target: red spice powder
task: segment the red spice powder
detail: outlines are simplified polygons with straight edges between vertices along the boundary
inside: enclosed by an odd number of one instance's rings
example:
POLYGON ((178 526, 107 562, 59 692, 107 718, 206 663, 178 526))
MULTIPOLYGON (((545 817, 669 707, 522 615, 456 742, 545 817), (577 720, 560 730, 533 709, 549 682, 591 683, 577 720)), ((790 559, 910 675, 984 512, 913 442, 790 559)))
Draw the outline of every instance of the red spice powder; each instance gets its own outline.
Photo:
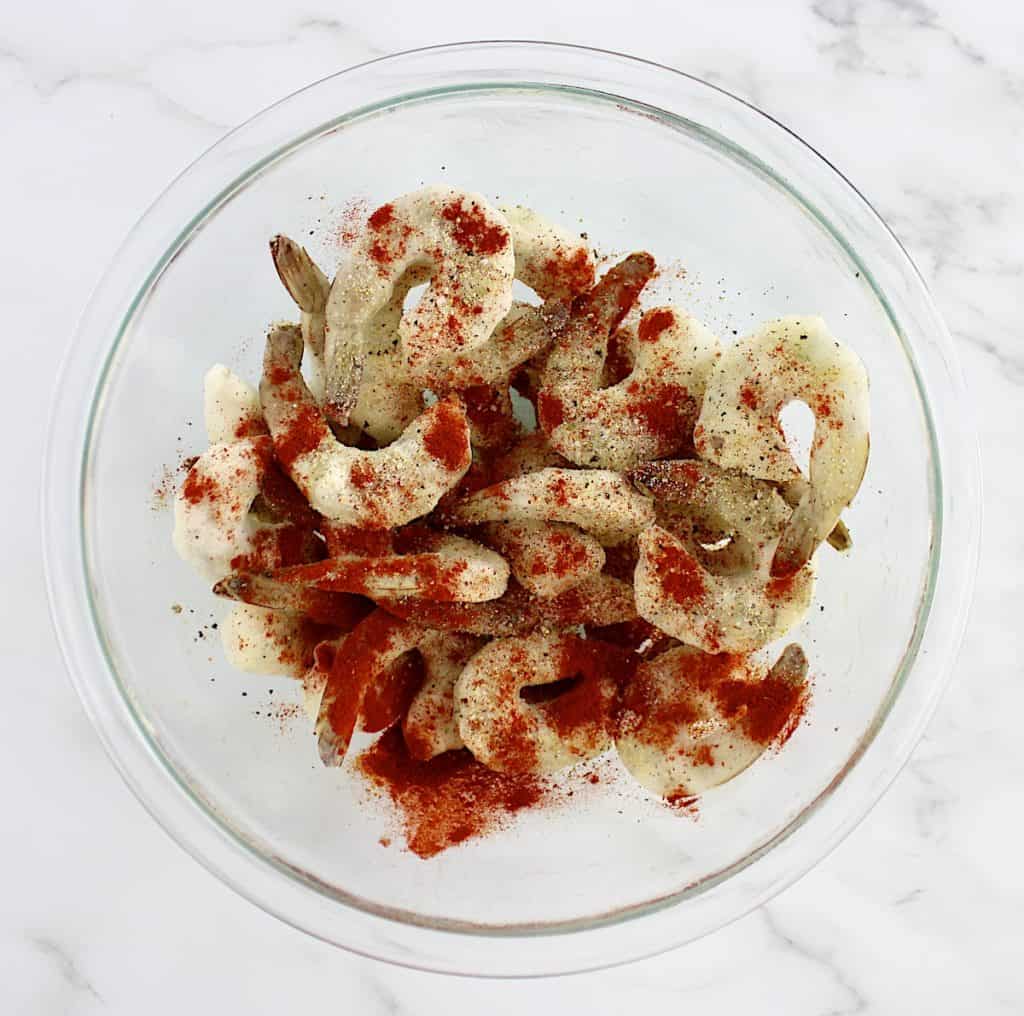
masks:
POLYGON ((560 251, 546 261, 542 267, 545 290, 573 295, 584 292, 593 286, 595 275, 593 264, 585 248, 577 248, 570 256, 560 251))
POLYGON ((627 654, 612 646, 567 635, 561 640, 559 673, 567 677, 579 675, 580 679, 563 694, 544 704, 543 710, 548 721, 561 737, 579 736, 585 730, 592 730, 594 746, 600 743, 605 733, 611 729, 619 688, 629 685, 636 665, 627 654))
POLYGON ((461 390, 460 395, 465 406, 467 417, 478 433, 477 442, 490 449, 505 449, 519 433, 519 426, 513 415, 507 411, 506 401, 499 389, 493 386, 477 385, 461 390))
POLYGON ((741 402, 747 407, 752 410, 757 410, 759 405, 759 401, 757 393, 755 389, 749 382, 741 386, 740 395, 741 402))
POLYGON ((325 540, 329 556, 333 557, 349 555, 381 556, 393 551, 391 530, 369 529, 359 526, 343 526, 322 518, 319 529, 325 540))
POLYGON ((651 311, 644 315, 639 324, 638 333, 639 341, 650 343, 657 341, 663 332, 675 323, 675 316, 672 310, 665 308, 659 308, 651 311))
POLYGON ((352 467, 350 471, 350 476, 353 486, 359 489, 364 489, 376 480, 376 472, 371 464, 367 463, 357 462, 352 467))
POLYGON ((453 846, 502 828, 513 814, 542 803, 547 788, 539 778, 527 775, 499 774, 484 767, 465 749, 445 753, 429 761, 417 761, 410 756, 399 727, 393 727, 359 758, 359 768, 373 784, 388 795, 399 811, 408 848, 421 858, 429 858, 453 846))
POLYGON ((568 507, 570 503, 570 499, 567 481, 565 478, 560 476, 553 480, 548 485, 548 489, 556 504, 563 507, 568 507))
POLYGON ((496 253, 504 248, 509 242, 509 233, 499 225, 489 223, 482 210, 474 203, 467 207, 461 198, 443 206, 441 214, 444 219, 453 223, 452 233, 456 242, 470 254, 487 255, 496 253))
POLYGON ((636 383, 627 386, 627 393, 631 396, 626 406, 627 413, 639 422, 642 428, 651 435, 675 446, 690 439, 692 427, 697 415, 697 405, 684 386, 654 382, 648 382, 641 386, 636 383))
POLYGON ((185 479, 182 489, 182 494, 185 500, 192 504, 197 504, 204 500, 215 501, 221 496, 221 490, 219 485, 213 477, 203 474, 191 468, 185 479))
POLYGON ((331 663, 326 694, 330 692, 334 695, 327 708, 327 721, 339 744, 347 747, 362 709, 366 691, 379 676, 382 659, 388 651, 392 641, 407 624, 381 610, 375 610, 357 625, 346 638, 343 652, 335 653, 331 663))
POLYGON ((393 204, 387 203, 377 208, 368 218, 368 225, 372 231, 379 231, 393 222, 395 217, 393 204))
POLYGON ((538 422, 544 432, 549 433, 564 423, 565 417, 565 407, 563 402, 557 397, 542 391, 537 398, 537 406, 538 422))
POLYGON ((373 682, 367 690, 362 706, 361 723, 363 731, 374 733, 387 729, 404 717, 413 699, 423 683, 425 676, 421 655, 415 651, 410 651, 385 670, 377 681, 373 682))
POLYGON ((394 254, 387 244, 379 240, 375 240, 368 249, 368 254, 370 258, 380 266, 386 266, 391 264, 394 259, 394 254))
MULTIPOLYGON (((547 540, 548 546, 553 553, 553 558, 549 569, 556 577, 563 578, 569 574, 582 568, 589 562, 589 556, 586 546, 572 534, 559 530, 552 530, 549 534, 547 540)), ((534 574, 539 573, 533 568, 534 574)))
POLYGON ((769 676, 759 681, 725 680, 714 688, 717 705, 723 716, 738 722, 746 735, 759 744, 784 743, 795 729, 806 708, 806 689, 803 685, 769 676))
POLYGON ((769 581, 766 587, 766 595, 769 600, 774 601, 779 601, 784 600, 790 597, 801 573, 798 569, 798 571, 784 576, 772 577, 769 581))
POLYGON ((702 744, 693 752, 691 757, 694 764, 699 765, 714 766, 715 760, 711 746, 707 744, 702 744))
POLYGON ((313 451, 330 435, 330 431, 318 407, 302 405, 297 407, 293 418, 284 430, 274 437, 274 447, 278 460, 285 469, 290 469, 300 457, 313 451))
POLYGON ((448 398, 436 404, 433 408, 430 422, 424 434, 424 445, 428 453, 446 469, 453 472, 467 468, 471 459, 471 452, 467 429, 465 411, 456 398, 448 398))
POLYGON ((267 426, 261 417, 253 415, 243 418, 236 426, 233 433, 235 438, 239 440, 247 438, 266 435, 268 432, 267 426))
POLYGON ((699 563, 685 550, 663 540, 655 553, 653 562, 658 580, 665 593, 681 606, 689 609, 701 604, 706 591, 699 563))

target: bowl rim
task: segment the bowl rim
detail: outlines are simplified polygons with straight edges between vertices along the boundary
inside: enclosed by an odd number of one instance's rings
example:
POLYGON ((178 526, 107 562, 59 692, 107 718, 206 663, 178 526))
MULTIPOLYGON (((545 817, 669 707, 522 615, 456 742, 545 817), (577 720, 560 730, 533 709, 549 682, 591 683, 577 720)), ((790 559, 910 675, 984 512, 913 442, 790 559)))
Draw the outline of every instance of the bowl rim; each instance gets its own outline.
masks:
MULTIPOLYGON (((317 937, 365 955, 419 968, 477 975, 524 976, 592 969, 656 954, 705 934, 752 910, 791 883, 830 852, 867 813, 906 762, 948 682, 965 626, 976 569, 980 534, 980 463, 973 427, 964 421, 965 387, 953 344, 911 258, 875 210, 837 168, 776 119, 722 88, 670 67, 607 50, 547 42, 492 40, 425 47, 370 60, 328 76, 267 107, 207 149, 170 184, 134 226, 93 293, 62 364, 53 396, 42 483, 43 556, 51 618, 72 683, 122 778, 168 834, 218 877, 270 913, 317 937), (313 93, 341 82, 367 84, 367 75, 408 65, 404 80, 415 81, 427 70, 441 77, 463 58, 482 56, 493 81, 476 81, 475 88, 503 85, 573 89, 572 74, 624 84, 658 97, 687 87, 732 113, 740 109, 754 135, 763 129, 788 158, 809 160, 817 189, 849 201, 860 222, 890 248, 879 266, 928 325, 929 347, 911 346, 893 314, 891 319, 913 369, 933 446, 933 566, 908 658, 859 748, 825 789, 789 825, 750 855, 699 884, 702 895, 715 894, 715 905, 682 920, 680 903, 695 886, 622 913, 555 926, 491 928, 423 922, 342 896, 295 874, 284 859, 261 855, 176 777, 123 692, 94 617, 83 617, 81 597, 91 598, 84 536, 66 520, 83 522, 91 436, 102 387, 124 329, 137 307, 188 235, 238 187, 297 145, 334 127, 327 121, 298 134, 286 127, 287 145, 271 147, 238 176, 230 170, 252 158, 253 143, 267 147, 267 126, 313 93), (797 851, 794 839, 816 815, 837 807, 834 791, 855 777, 858 805, 830 821, 813 848, 797 851), (224 184, 212 201, 191 180, 212 161, 224 184), (163 251, 141 282, 133 265, 140 250, 163 251), (935 677, 918 680, 908 701, 908 680, 929 653, 935 677), (899 726, 898 750, 881 759, 881 733, 899 726), (957 406, 958 428, 931 411, 932 403, 957 406), (196 203, 202 208, 181 227, 178 209, 196 203), (865 781, 865 757, 871 753, 878 773, 865 781), (519 81, 525 67, 545 80, 519 81), (957 477, 957 490, 939 481, 942 474, 957 477), (940 581, 949 592, 942 601, 933 596, 940 581), (927 360, 932 373, 925 377, 917 357, 927 360), (517 939, 514 957, 508 957, 509 937, 517 939), (350 905, 339 922, 338 901, 350 905)), ((668 106, 604 91, 626 103, 627 111, 680 119, 668 106)), ((805 196, 806 186, 797 189, 763 162, 764 168, 809 207, 844 247, 844 238, 805 196)), ((451 87, 384 94, 378 109, 427 94, 450 94, 451 87)), ((373 105, 351 108, 335 121, 362 115, 373 105)), ((865 271, 886 309, 890 303, 865 265, 865 271)), ((473 63, 455 68, 457 76, 476 73, 473 63)), ((747 148, 740 149, 754 166, 761 160, 747 148)))

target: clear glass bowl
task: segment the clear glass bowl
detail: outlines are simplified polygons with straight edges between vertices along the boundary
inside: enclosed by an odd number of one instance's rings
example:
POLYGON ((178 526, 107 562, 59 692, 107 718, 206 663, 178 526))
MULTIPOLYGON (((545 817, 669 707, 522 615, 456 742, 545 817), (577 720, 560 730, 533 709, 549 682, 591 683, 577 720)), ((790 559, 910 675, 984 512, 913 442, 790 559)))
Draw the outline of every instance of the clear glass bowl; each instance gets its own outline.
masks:
POLYGON ((979 470, 950 339, 911 261, 870 206, 831 166, 778 123, 719 89, 675 71, 610 53, 543 43, 477 43, 407 53, 356 67, 309 87, 265 111, 218 143, 175 181, 132 231, 89 305, 64 366, 54 407, 45 478, 45 554, 54 619, 76 688, 117 766, 150 813, 196 858, 258 905, 316 936, 368 955, 423 968, 477 974, 538 974, 593 968, 659 952, 705 934, 762 903, 821 859, 868 810, 910 755, 940 695, 962 632, 973 579, 979 528, 979 470), (625 786, 599 785, 561 806, 526 815, 508 831, 424 861, 377 841, 390 833, 388 810, 364 800, 356 777, 320 767, 307 724, 267 721, 268 702, 297 702, 295 688, 234 673, 198 628, 224 610, 170 548, 171 513, 151 510, 161 465, 202 450, 201 378, 218 359, 256 378, 266 322, 294 314, 268 258, 267 239, 278 230, 303 239, 326 268, 333 268, 346 198, 375 202, 437 180, 529 205, 586 233, 606 251, 649 250, 688 271, 666 273, 665 290, 727 338, 770 316, 799 311, 820 313, 866 362, 872 381, 874 440, 868 476, 848 519, 857 546, 849 558, 822 552, 817 607, 796 635, 808 650, 815 680, 812 714, 783 751, 703 800, 699 821, 682 818, 625 786))

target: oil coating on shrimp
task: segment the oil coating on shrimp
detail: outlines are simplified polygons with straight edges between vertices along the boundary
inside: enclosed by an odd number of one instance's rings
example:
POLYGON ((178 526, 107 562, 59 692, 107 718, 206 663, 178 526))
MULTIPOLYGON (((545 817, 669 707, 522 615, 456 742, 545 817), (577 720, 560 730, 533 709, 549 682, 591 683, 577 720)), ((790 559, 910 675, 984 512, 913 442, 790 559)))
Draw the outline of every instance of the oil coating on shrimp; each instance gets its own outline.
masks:
POLYGON ((456 485, 470 465, 469 431, 464 409, 457 399, 442 400, 421 414, 394 443, 378 451, 361 451, 342 444, 335 437, 299 371, 302 349, 301 333, 292 326, 278 326, 268 335, 260 397, 278 459, 315 509, 329 519, 351 525, 385 528, 403 524, 430 512, 445 493, 456 485))
POLYGON ((820 317, 796 316, 774 320, 726 350, 709 380, 694 437, 698 454, 718 465, 740 470, 758 478, 782 482, 798 479, 801 474, 789 450, 779 422, 779 411, 792 400, 803 401, 815 415, 814 437, 810 452, 809 481, 776 550, 771 573, 782 578, 799 570, 829 534, 859 489, 868 462, 870 421, 868 381, 864 366, 854 352, 837 340, 820 317))
POLYGON ((480 195, 435 185, 400 197, 378 208, 368 219, 369 226, 334 279, 326 306, 326 409, 338 423, 347 423, 359 390, 365 355, 363 331, 371 320, 391 299, 395 285, 410 267, 430 266, 431 278, 418 304, 401 315, 398 332, 410 373, 423 364, 456 352, 468 353, 486 341, 511 308, 515 260, 507 220, 480 195))

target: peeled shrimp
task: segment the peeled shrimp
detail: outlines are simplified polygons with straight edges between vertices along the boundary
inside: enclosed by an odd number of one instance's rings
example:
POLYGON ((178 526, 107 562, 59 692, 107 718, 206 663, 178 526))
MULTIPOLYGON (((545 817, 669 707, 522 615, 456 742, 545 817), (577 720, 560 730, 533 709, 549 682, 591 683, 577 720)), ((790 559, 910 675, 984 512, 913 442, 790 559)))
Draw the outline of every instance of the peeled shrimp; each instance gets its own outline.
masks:
POLYGON ((270 251, 278 276, 301 312, 300 325, 305 347, 305 360, 309 374, 309 386, 318 402, 323 399, 325 379, 324 354, 326 322, 325 309, 331 283, 303 247, 286 236, 278 235, 270 241, 270 251))
POLYGON ((604 546, 621 543, 654 521, 654 510, 650 499, 639 493, 618 473, 605 470, 583 470, 546 468, 536 472, 499 482, 483 489, 447 509, 446 518, 451 521, 465 523, 541 521, 553 521, 573 524, 596 537, 604 546))
POLYGON ((737 776, 773 745, 784 741, 798 721, 807 695, 807 661, 799 645, 788 645, 766 677, 760 677, 745 658, 727 655, 709 656, 687 645, 674 648, 640 665, 625 691, 617 719, 616 748, 629 773, 647 789, 671 800, 700 794, 737 776))
POLYGON ((416 308, 403 314, 397 330, 407 364, 412 371, 424 363, 457 351, 468 353, 486 341, 511 307, 515 260, 507 220, 481 196, 436 185, 408 194, 380 207, 369 218, 367 231, 336 276, 326 306, 327 413, 339 423, 347 423, 359 391, 365 353, 363 333, 369 321, 390 301, 395 284, 411 266, 428 265, 433 274, 416 308))
POLYGON ((630 584, 606 574, 598 574, 548 600, 529 595, 522 587, 510 584, 508 591, 499 599, 478 603, 450 603, 412 598, 380 601, 380 606, 396 616, 421 623, 433 629, 499 636, 526 634, 538 628, 570 629, 583 625, 603 626, 631 620, 637 616, 633 590, 630 584))
POLYGON ((784 499, 771 484, 700 460, 664 460, 642 464, 628 474, 634 485, 654 498, 661 524, 683 539, 692 553, 711 571, 719 575, 757 571, 770 557, 791 513, 784 499))
POLYGON ((292 326, 278 326, 268 335, 260 397, 278 459, 315 509, 330 520, 380 529, 400 525, 429 513, 447 490, 454 488, 470 465, 469 433, 464 409, 455 398, 440 401, 420 415, 392 445, 378 451, 361 451, 342 444, 334 436, 298 370, 302 352, 301 334, 292 326))
POLYGON ((455 685, 455 711, 462 740, 478 760, 496 772, 550 773, 605 752, 611 744, 610 725, 618 688, 608 666, 607 647, 569 635, 550 635, 540 633, 518 638, 495 639, 474 655, 464 667, 455 685), (530 704, 520 696, 522 689, 579 676, 579 684, 547 703, 530 704))
POLYGON ((595 268, 594 259, 584 236, 575 236, 559 226, 550 222, 537 213, 522 206, 500 206, 512 232, 516 277, 544 299, 567 300, 591 288, 594 282, 595 268))
POLYGON ((387 302, 369 321, 362 335, 365 358, 362 380, 350 418, 350 422, 382 445, 392 443, 423 409, 422 386, 409 378, 399 335, 399 329, 406 297, 413 288, 429 280, 431 274, 428 266, 412 266, 398 279, 387 302))
POLYGON ((262 574, 253 572, 234 574, 218 583, 215 592, 248 602, 266 603, 273 598, 283 601, 282 589, 343 593, 354 593, 373 598, 389 598, 403 596, 421 596, 440 601, 480 602, 498 598, 506 591, 510 567, 499 554, 470 540, 448 535, 439 535, 432 545, 412 553, 371 556, 338 556, 308 564, 276 569, 262 574))
POLYGON ((724 575, 713 574, 675 535, 656 525, 639 534, 639 559, 635 574, 635 591, 638 614, 667 634, 710 653, 753 651, 780 637, 802 619, 810 605, 815 581, 812 562, 786 579, 769 579, 766 566, 724 575))
POLYGON ((213 446, 197 459, 189 471, 175 498, 173 544, 180 557, 213 582, 240 567, 274 567, 310 558, 304 553, 312 539, 312 527, 302 527, 298 532, 293 522, 264 521, 251 509, 270 467, 271 449, 269 437, 238 440, 213 446))
POLYGON ((788 317, 769 322, 761 330, 725 351, 709 381, 694 437, 699 455, 723 467, 737 469, 759 478, 780 482, 795 480, 802 475, 789 450, 779 422, 779 412, 790 400, 804 401, 815 415, 814 437, 810 453, 809 483, 779 542, 772 565, 772 574, 780 577, 794 574, 808 561, 816 548, 830 533, 857 492, 866 469, 869 449, 869 404, 867 375, 859 358, 832 335, 820 317, 788 317))
POLYGON ((314 646, 325 638, 325 629, 300 615, 247 604, 237 604, 218 625, 226 659, 234 667, 242 672, 265 675, 277 675, 301 678, 311 664, 314 646))
POLYGON ((417 645, 423 661, 425 676, 424 682, 410 704, 402 723, 403 735, 411 757, 420 760, 427 760, 447 751, 464 747, 459 731, 454 708, 454 691, 457 679, 468 661, 483 644, 484 640, 475 636, 446 632, 430 632, 417 645))
POLYGON ((485 538, 504 555, 517 581, 533 595, 543 598, 556 596, 600 572, 604 566, 605 552, 597 540, 572 526, 559 523, 525 521, 516 523, 490 523, 484 527, 485 538))
POLYGON ((631 370, 624 379, 606 388, 601 386, 610 334, 617 325, 622 306, 648 271, 648 263, 637 255, 623 263, 603 278, 583 308, 576 311, 572 323, 556 339, 543 372, 538 400, 538 421, 554 447, 577 464, 622 470, 689 447, 707 380, 720 353, 718 339, 696 319, 671 305, 646 311, 639 323, 631 370))
POLYGON ((257 390, 222 364, 216 364, 209 369, 204 378, 204 419, 209 445, 219 444, 267 433, 263 419, 257 390))

